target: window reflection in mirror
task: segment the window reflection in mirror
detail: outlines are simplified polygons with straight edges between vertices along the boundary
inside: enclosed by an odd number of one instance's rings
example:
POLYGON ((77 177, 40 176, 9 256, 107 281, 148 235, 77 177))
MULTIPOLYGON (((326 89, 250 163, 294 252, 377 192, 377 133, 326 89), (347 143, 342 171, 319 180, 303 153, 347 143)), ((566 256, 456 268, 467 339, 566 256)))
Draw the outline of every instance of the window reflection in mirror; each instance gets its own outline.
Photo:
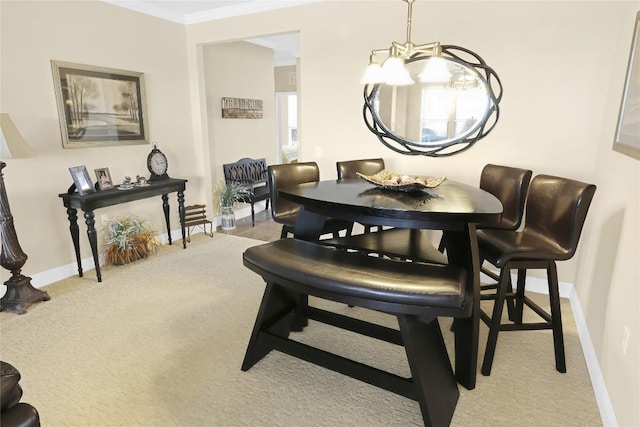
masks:
POLYGON ((437 145, 465 138, 477 130, 485 121, 490 110, 489 94, 486 82, 474 69, 449 59, 444 59, 452 76, 450 82, 438 83, 420 82, 419 75, 424 67, 424 61, 415 61, 407 64, 407 68, 416 83, 408 86, 393 86, 382 84, 375 89, 373 106, 379 123, 386 131, 397 136, 412 145, 421 146, 437 145))

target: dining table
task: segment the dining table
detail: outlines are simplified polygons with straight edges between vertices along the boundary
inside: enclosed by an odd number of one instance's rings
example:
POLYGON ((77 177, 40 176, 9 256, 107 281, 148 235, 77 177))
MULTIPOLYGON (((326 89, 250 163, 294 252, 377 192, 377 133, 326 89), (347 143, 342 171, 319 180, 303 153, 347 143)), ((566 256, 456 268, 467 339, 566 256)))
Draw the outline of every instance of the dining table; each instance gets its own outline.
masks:
POLYGON ((321 237, 323 225, 327 218, 336 218, 357 223, 397 228, 414 229, 441 230, 448 263, 464 268, 467 273, 466 280, 474 294, 472 312, 470 318, 456 318, 453 329, 455 346, 455 374, 457 382, 469 390, 474 389, 476 384, 480 314, 480 263, 475 228, 476 223, 488 224, 500 221, 503 206, 496 197, 478 187, 447 179, 436 187, 407 192, 377 186, 362 179, 350 179, 318 181, 280 189, 278 196, 301 205, 294 232, 294 238, 315 241, 321 237))

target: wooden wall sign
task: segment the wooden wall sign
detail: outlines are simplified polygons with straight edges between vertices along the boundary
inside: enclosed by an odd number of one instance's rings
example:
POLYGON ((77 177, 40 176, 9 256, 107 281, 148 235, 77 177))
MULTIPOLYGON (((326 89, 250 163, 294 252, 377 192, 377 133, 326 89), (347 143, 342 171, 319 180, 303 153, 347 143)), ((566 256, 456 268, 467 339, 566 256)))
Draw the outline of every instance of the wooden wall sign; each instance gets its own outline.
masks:
POLYGON ((263 100, 252 99, 234 98, 223 97, 221 102, 222 110, 222 118, 234 118, 255 119, 263 118, 263 100))

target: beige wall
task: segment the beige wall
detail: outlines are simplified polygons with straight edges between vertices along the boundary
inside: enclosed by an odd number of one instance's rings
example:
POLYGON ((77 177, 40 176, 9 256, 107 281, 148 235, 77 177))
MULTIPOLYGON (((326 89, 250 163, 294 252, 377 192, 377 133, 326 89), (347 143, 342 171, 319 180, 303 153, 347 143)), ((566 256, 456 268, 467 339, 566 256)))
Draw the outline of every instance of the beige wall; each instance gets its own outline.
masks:
POLYGON ((210 162, 212 166, 212 186, 218 185, 224 180, 222 164, 234 162, 244 157, 259 158, 266 158, 267 163, 275 163, 277 150, 276 139, 275 100, 274 79, 273 50, 246 42, 232 42, 204 46, 203 51, 207 116, 210 156, 210 162), (221 97, 259 99, 263 101, 263 117, 259 119, 238 119, 222 118, 221 97))
MULTIPOLYGON (((199 154, 194 151, 188 88, 187 59, 185 49, 185 27, 100 2, 1 1, 0 5, 1 21, 1 78, 0 111, 9 114, 24 137, 38 153, 38 158, 9 160, 4 172, 5 182, 17 233, 22 247, 29 257, 23 273, 31 275, 73 263, 75 259, 66 213, 58 194, 66 191, 72 182, 68 167, 84 164, 95 181, 94 168, 108 167, 114 182, 121 182, 124 176, 149 175, 145 164, 151 145, 71 149, 63 149, 61 139, 50 60, 56 60, 142 72, 145 76, 149 130, 150 137, 168 157, 169 176, 188 179, 186 202, 199 202, 206 195, 202 191, 203 163, 199 154)), ((161 201, 154 198, 96 211, 96 228, 101 228, 101 215, 136 214, 148 219, 158 231, 164 231, 161 201)), ((82 257, 91 257, 86 236, 84 222, 80 214, 82 257)), ((178 225, 175 194, 171 196, 173 226, 178 225)), ((92 271, 86 275, 89 281, 96 278, 92 271)))
MULTIPOLYGON (((594 183, 599 186, 576 258, 559 264, 560 280, 575 284, 589 327, 608 339, 595 337, 594 342, 619 425, 640 424, 638 390, 639 386, 638 317, 630 307, 638 304, 638 162, 610 151, 637 2, 504 2, 418 2, 414 8, 413 40, 417 42, 439 41, 469 48, 480 54, 498 73, 505 88, 499 124, 487 138, 460 155, 442 159, 403 156, 386 149, 365 127, 361 116, 362 88, 358 82, 372 48, 385 48, 392 40, 403 41, 406 9, 396 2, 374 1, 368 2, 324 2, 257 15, 188 26, 187 33, 190 64, 197 64, 197 47, 200 43, 300 30, 301 40, 300 81, 300 160, 316 160, 320 165, 322 178, 334 178, 336 160, 383 156, 389 168, 414 173, 441 175, 476 184, 483 165, 490 162, 530 168, 536 173, 556 174, 594 183), (611 198, 624 213, 624 222, 619 221, 612 227, 620 229, 619 235, 606 233, 611 198), (626 325, 632 337, 625 356, 621 351, 621 333, 626 325), (599 257, 602 246, 618 248, 616 257, 603 260, 599 257), (627 192, 622 195, 613 188, 622 181, 627 192)), ((195 106, 199 101, 197 87, 192 86, 195 106)))
MULTIPOLYGON (((115 180, 130 172, 143 171, 148 146, 74 150, 61 150, 49 60, 56 59, 146 72, 151 136, 158 141, 169 157, 171 175, 189 178, 188 197, 201 196, 209 184, 210 134, 207 111, 204 45, 300 30, 302 56, 298 67, 300 160, 318 160, 323 178, 335 178, 335 160, 383 156, 389 168, 409 173, 443 175, 476 185, 482 166, 490 162, 530 168, 536 173, 559 174, 599 185, 576 258, 559 264, 561 282, 574 282, 619 425, 640 425, 640 382, 638 264, 640 162, 610 150, 622 91, 637 1, 477 1, 417 2, 414 6, 413 41, 436 41, 463 46, 479 53, 497 71, 505 87, 500 120, 491 135, 461 155, 441 159, 401 156, 384 147, 366 128, 362 119, 362 88, 358 82, 372 48, 386 48, 392 40, 404 41, 406 7, 396 1, 325 2, 183 27, 97 2, 2 2, 2 111, 10 114, 29 142, 39 151, 39 159, 14 161, 4 171, 21 244, 30 257, 24 272, 30 274, 74 261, 64 211, 56 195, 70 185, 67 166, 109 167, 115 180), (625 354, 621 344, 624 327, 630 331, 630 342, 625 354)), ((154 204, 131 204, 131 208, 156 212, 154 204)))
POLYGON ((297 73, 295 64, 290 66, 280 66, 275 68, 275 88, 276 92, 295 92, 297 87, 296 83, 297 77, 297 73))

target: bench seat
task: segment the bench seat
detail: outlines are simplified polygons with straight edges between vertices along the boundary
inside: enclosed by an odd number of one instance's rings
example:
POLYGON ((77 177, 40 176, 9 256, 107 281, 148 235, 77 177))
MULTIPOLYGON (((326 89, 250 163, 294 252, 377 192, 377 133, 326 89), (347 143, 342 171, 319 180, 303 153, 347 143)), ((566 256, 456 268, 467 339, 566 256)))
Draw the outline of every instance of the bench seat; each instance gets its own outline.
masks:
MULTIPOLYGON (((247 250, 244 255, 244 265, 269 280, 304 291, 308 294, 341 302, 349 301, 353 298, 364 300, 358 305, 380 307, 379 302, 388 303, 388 310, 383 310, 394 314, 403 313, 419 314, 434 309, 454 309, 457 316, 465 303, 466 295, 464 284, 466 272, 448 265, 413 263, 361 255, 321 245, 294 239, 282 239, 272 244, 256 246, 247 250), (394 305, 404 305, 395 308, 394 305)), ((465 310, 462 315, 468 315, 465 310)))
MULTIPOLYGON (((246 372, 274 349, 412 399, 419 403, 425 426, 445 426, 450 424, 459 396, 458 388, 438 321, 438 316, 468 318, 472 315, 473 297, 467 290, 465 270, 449 265, 412 262, 370 256, 318 243, 292 239, 280 240, 248 248, 243 255, 243 262, 246 267, 262 276, 267 284, 241 369, 246 372), (405 348, 412 377, 405 378, 288 338, 291 331, 303 329, 309 319, 382 340, 405 348), (310 306, 307 299, 310 295, 351 305, 358 306, 395 315, 398 321, 398 330, 310 306)), ((383 402, 366 402, 363 404, 383 404, 383 402)))

